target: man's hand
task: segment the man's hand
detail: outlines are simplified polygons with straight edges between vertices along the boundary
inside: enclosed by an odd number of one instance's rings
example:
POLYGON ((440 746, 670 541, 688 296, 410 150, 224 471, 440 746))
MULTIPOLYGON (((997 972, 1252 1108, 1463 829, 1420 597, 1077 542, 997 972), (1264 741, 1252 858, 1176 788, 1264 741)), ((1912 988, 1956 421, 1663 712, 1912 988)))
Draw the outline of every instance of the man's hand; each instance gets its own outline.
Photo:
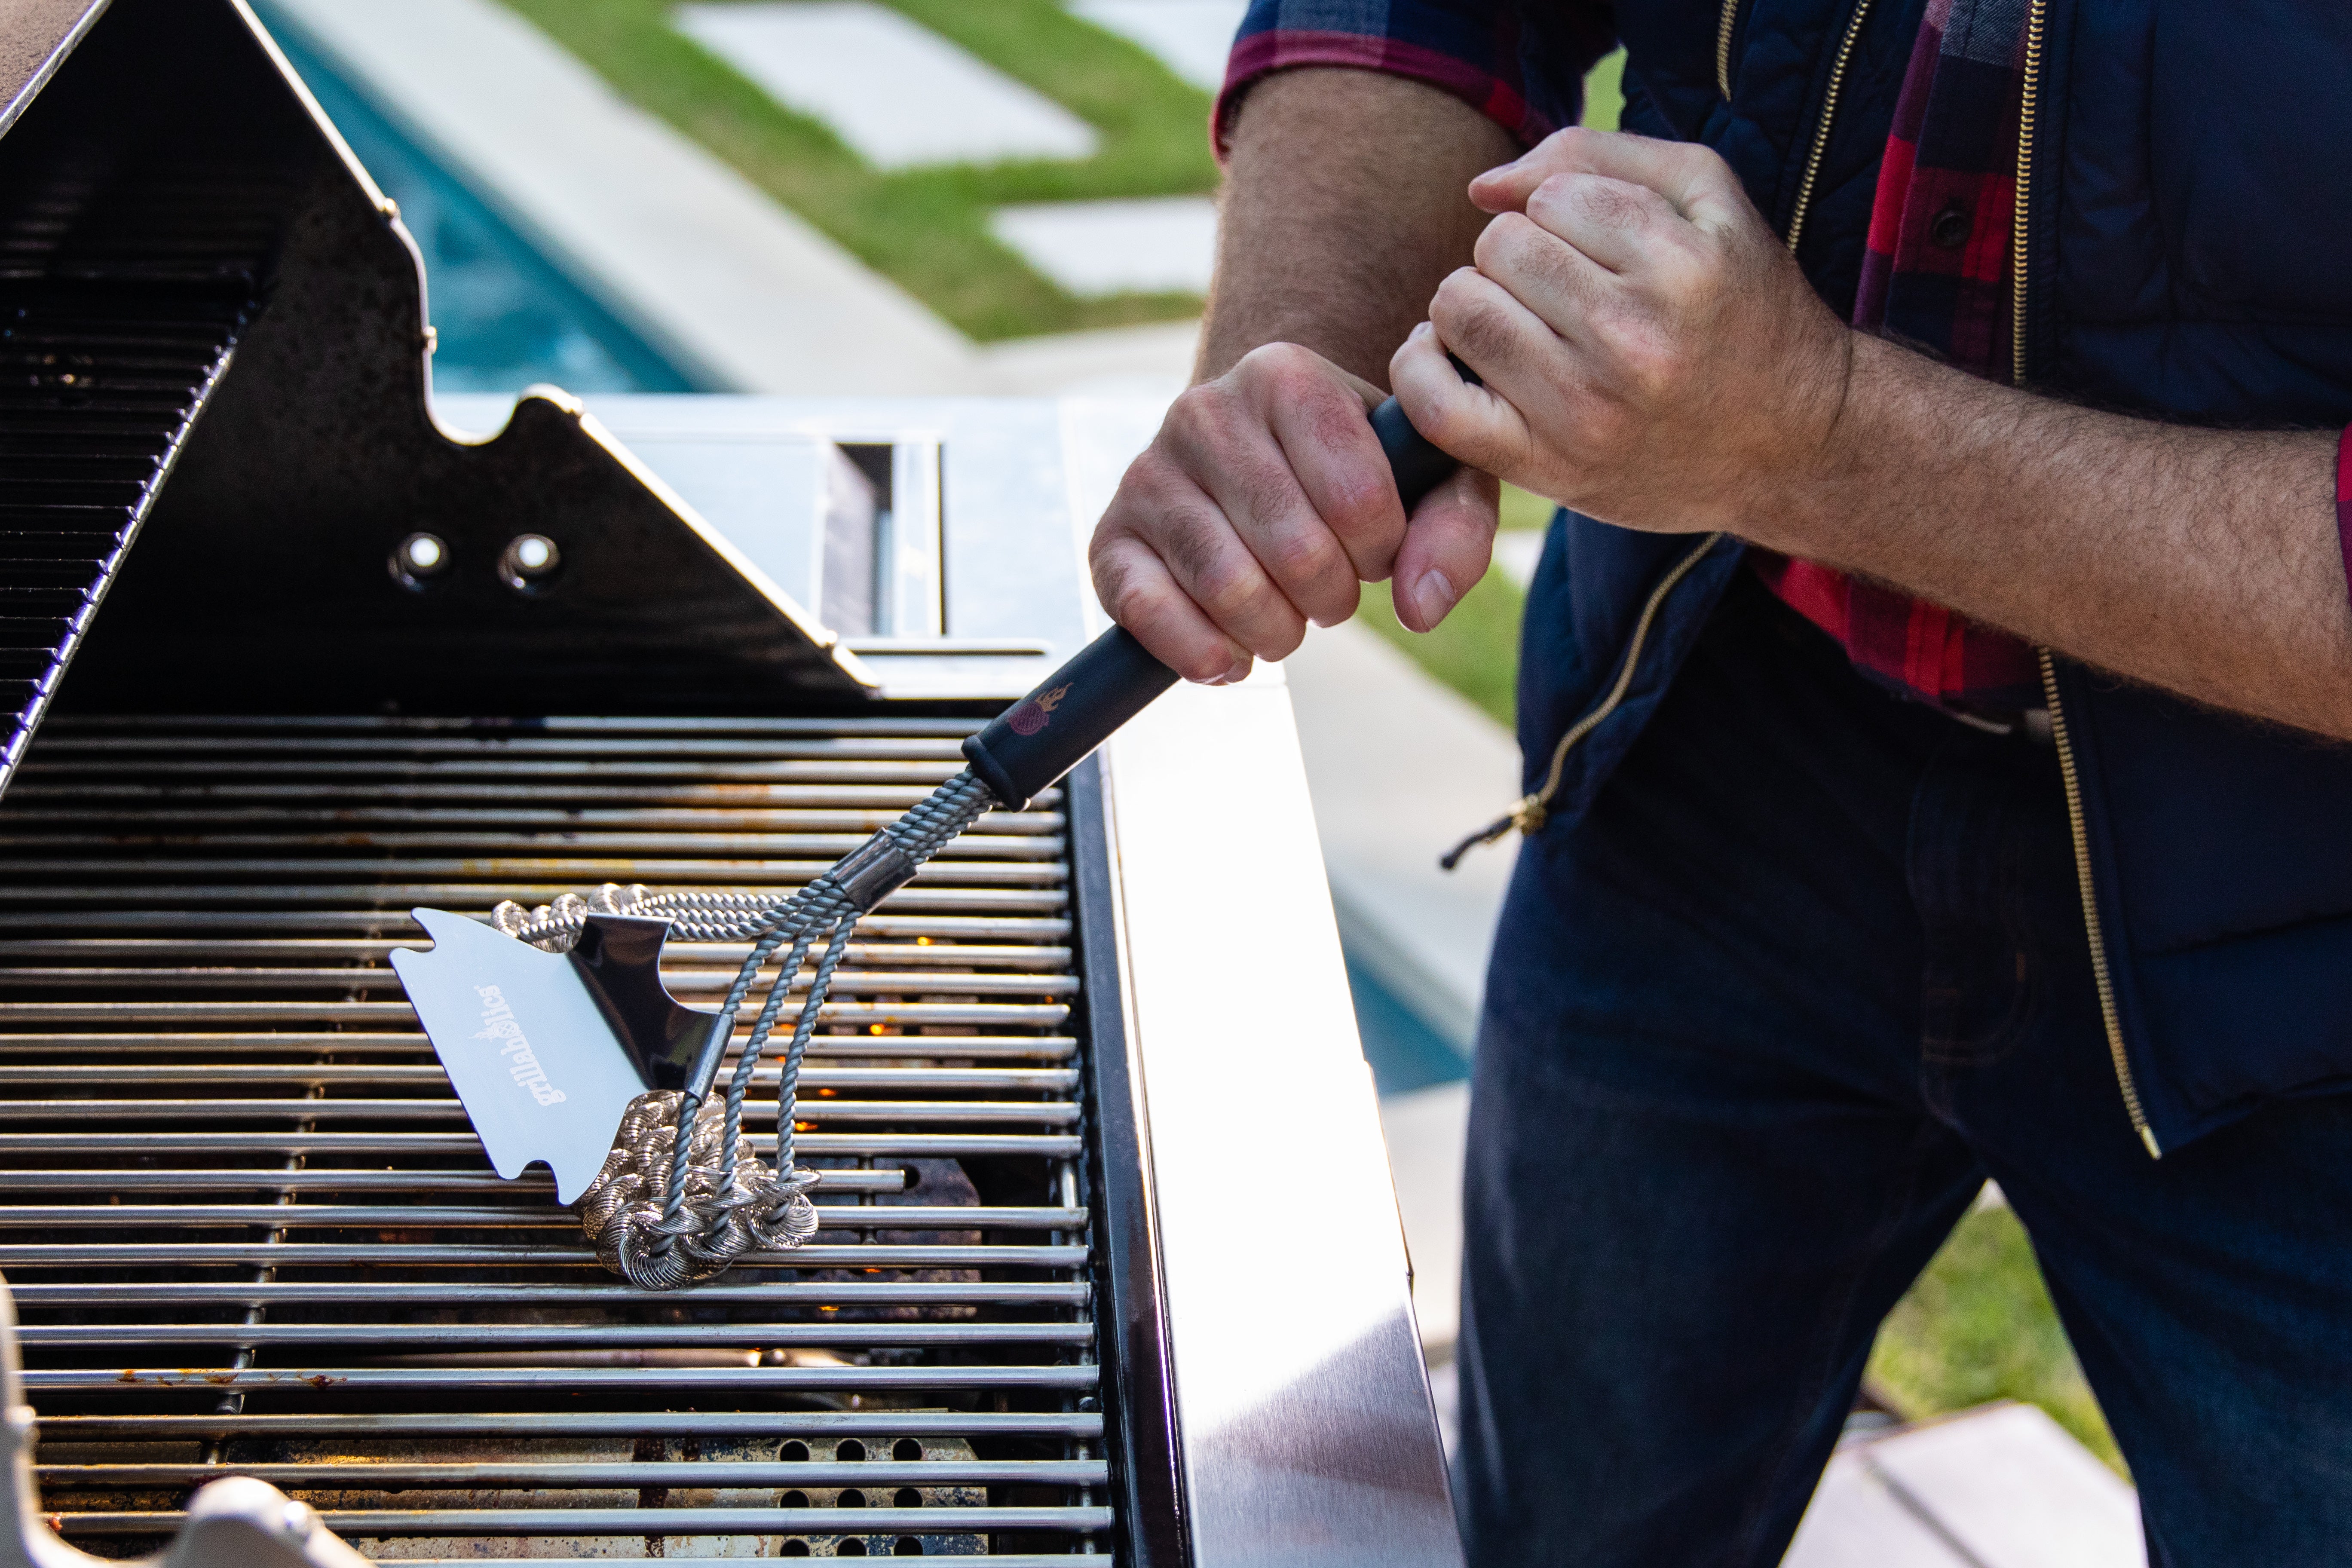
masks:
POLYGON ((1822 459, 1843 402, 1854 334, 1825 308, 1727 165, 1709 148, 1572 129, 1472 183, 1472 199, 1496 216, 1476 245, 1475 268, 1457 269, 1435 292, 1428 326, 1417 331, 1391 362, 1392 384, 1414 425, 1438 446, 1472 465, 1619 526, 1676 532, 1732 529, 1822 459), (1480 373, 1486 389, 1465 384, 1445 363, 1448 349, 1480 373))
POLYGON ((1131 468, 1096 535, 1090 556, 1102 605, 1167 664, 1198 681, 1239 679, 1255 657, 1280 658, 1299 644, 1307 623, 1344 620, 1359 604, 1360 582, 1395 575, 1399 617, 1417 631, 1431 628, 1486 569, 1495 524, 1496 485, 1481 477, 1454 479, 1424 500, 1409 527, 1365 415, 1382 395, 1373 381, 1445 273, 1467 258, 1486 218, 1463 194, 1472 177, 1516 150, 1509 138, 1475 108, 1429 85, 1374 71, 1306 68, 1271 76, 1251 89, 1233 127, 1229 176, 1221 203, 1220 252, 1194 389, 1179 400, 1152 447, 1131 468))
POLYGON ((1840 323, 1821 303, 1719 158, 1699 147, 1570 131, 1473 183, 1473 198, 1497 216, 1476 245, 1477 268, 1457 271, 1437 289, 1431 321, 1393 360, 1392 384, 1417 428, 1451 454, 1611 523, 1661 531, 1727 531, 1757 544, 1874 578, 2110 670, 2218 705, 2352 741, 2352 616, 2334 510, 2334 435, 2199 430, 2082 408, 1974 376, 1840 323), (1449 348, 1481 374, 1486 388, 1467 386, 1444 361, 1449 348))
POLYGON ((1184 678, 1218 685, 1245 677, 1255 657, 1280 660, 1300 645, 1307 624, 1336 625, 1355 613, 1362 583, 1395 577, 1398 616, 1417 632, 1433 627, 1487 568, 1496 521, 1497 484, 1486 475, 1464 474, 1438 487, 1408 521, 1367 413, 1382 399, 1380 390, 1300 346, 1276 343, 1255 350, 1226 374, 1180 396, 1154 443, 1130 468, 1095 535, 1090 552, 1097 594, 1110 615, 1184 678))

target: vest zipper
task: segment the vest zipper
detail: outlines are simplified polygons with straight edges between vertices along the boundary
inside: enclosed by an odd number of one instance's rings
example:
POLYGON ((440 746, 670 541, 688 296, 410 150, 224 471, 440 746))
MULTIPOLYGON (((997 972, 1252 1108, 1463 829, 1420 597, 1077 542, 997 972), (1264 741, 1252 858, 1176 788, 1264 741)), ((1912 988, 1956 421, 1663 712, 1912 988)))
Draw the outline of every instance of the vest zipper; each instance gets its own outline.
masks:
MULTIPOLYGON (((2037 650, 2042 686, 2051 715, 2053 739, 2058 754, 2096 994, 2112 1066, 2130 1122, 2152 1158, 2162 1158, 2162 1150, 2146 1118, 2124 1040, 2097 898, 2078 766, 2063 704, 2053 653, 2045 647, 2037 650)), ((2028 244, 2035 118, 2038 106, 2048 0, 2030 0, 2027 20, 2025 66, 2021 89, 2011 257, 2013 385, 2024 386, 2028 378, 2028 244)))
POLYGON ((1607 695, 1566 731, 1555 747, 1544 784, 1535 793, 1523 797, 1508 813, 1456 845, 1440 859, 1442 868, 1451 872, 1471 847, 1493 842, 1515 828, 1526 836, 1539 831, 1547 819, 1549 804, 1561 784, 1570 752, 1621 706, 1636 675, 1640 659, 1655 618, 1672 592, 1726 535, 1718 531, 1706 535, 1665 574, 1644 602, 1616 679, 1607 695))
POLYGON ((1716 53, 1717 76, 1722 97, 1728 104, 1732 92, 1730 72, 1732 45, 1742 0, 1722 0, 1716 53))
POLYGON ((2021 88, 2012 226, 2011 281, 2012 298, 2012 383, 2022 388, 2028 378, 2028 285, 2027 255, 2033 144, 2048 0, 2030 0, 2026 25, 2025 58, 2021 88))
MULTIPOLYGON (((1565 763, 1573 748, 1616 710, 1630 689, 1656 616, 1674 589, 1726 535, 1721 531, 1707 535, 1670 569, 1645 600, 1616 679, 1608 694, 1563 734, 1554 750, 1544 784, 1537 792, 1523 797, 1507 814, 1455 845, 1440 861, 1450 872, 1471 847, 1494 842, 1516 827, 1524 837, 1540 830, 1564 774, 1565 763)), ((1859 0, 1844 31, 1832 68, 1786 242, 1794 251, 1825 152, 1844 76, 1872 0, 1859 0)), ((1717 45, 1718 79, 1727 100, 1730 40, 1742 0, 1724 0, 1717 45)), ((2032 0, 2038 14, 2046 0, 2032 0)))
MULTIPOLYGON (((1790 222, 1785 242, 1793 255, 1799 246, 1850 61, 1861 30, 1871 10, 1871 0, 1859 0, 1849 20, 1832 67, 1822 110, 1790 222)), ((2034 0, 2037 6, 2045 0, 2034 0)))
POLYGON ((2124 1043, 2095 890, 2077 765, 2062 705, 2054 659, 2047 647, 2037 650, 2045 698, 2050 707, 2053 738, 2058 754, 2073 842, 2077 879, 2086 925, 2094 980, 2111 1061, 2130 1121, 2152 1158, 2161 1158, 2162 1151, 2147 1121, 2124 1043))

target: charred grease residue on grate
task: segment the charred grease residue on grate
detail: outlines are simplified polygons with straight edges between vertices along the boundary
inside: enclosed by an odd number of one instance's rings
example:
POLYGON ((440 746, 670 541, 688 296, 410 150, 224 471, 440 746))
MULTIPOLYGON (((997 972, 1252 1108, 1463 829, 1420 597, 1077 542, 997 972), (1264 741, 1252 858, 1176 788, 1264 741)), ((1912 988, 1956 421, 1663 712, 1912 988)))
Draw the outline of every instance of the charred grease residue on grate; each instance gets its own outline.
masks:
MULTIPOLYGON (((666 887, 789 887, 811 876, 956 770, 965 721, 179 720, 57 718, 45 725, 0 813, 0 1258, 24 1317, 28 1388, 43 1416, 42 1489, 70 1540, 107 1553, 152 1550, 193 1484, 225 1469, 263 1476, 320 1508, 330 1524, 375 1558, 997 1554, 998 1562, 1110 1547, 1085 1191, 1066 831, 1059 792, 968 833, 860 929, 803 1081, 801 1157, 828 1168, 816 1240, 680 1298, 646 1298, 604 1274, 541 1182, 494 1178, 383 961, 418 902, 472 911, 611 880, 666 887)), ((740 952, 673 949, 677 994, 723 986, 740 952)))

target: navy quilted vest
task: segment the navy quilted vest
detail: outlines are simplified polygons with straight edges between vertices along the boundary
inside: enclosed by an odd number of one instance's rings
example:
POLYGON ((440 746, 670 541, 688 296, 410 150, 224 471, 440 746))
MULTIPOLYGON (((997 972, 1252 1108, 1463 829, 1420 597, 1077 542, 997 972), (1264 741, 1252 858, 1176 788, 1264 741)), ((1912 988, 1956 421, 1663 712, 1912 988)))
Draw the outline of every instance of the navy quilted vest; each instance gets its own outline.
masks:
MULTIPOLYGON (((2116 407, 2197 423, 2335 427, 2352 421, 2352 172, 2342 108, 2352 79, 2352 6, 2329 0, 2019 0, 2046 12, 2028 194, 2028 384, 2116 407)), ((2216 713, 2061 662, 2058 671, 2120 1041, 2151 1144, 2169 1150, 2278 1097, 2352 1088, 2352 751, 2216 713)), ((1618 26, 1628 48, 1626 129, 1714 145, 1783 235, 1802 204, 1799 259, 1833 309, 1850 314, 1881 151, 1925 0, 1734 0, 1726 54, 1723 0, 1618 0, 1618 26)), ((1629 533, 1565 512, 1556 522, 1530 599, 1520 686, 1521 738, 1536 778, 1565 729, 1600 702, 1627 658, 1643 609, 1696 542, 1629 533)), ((1633 742, 1736 570, 1741 550, 1728 541, 1706 554, 1662 600, 1623 701, 1573 752, 1553 815, 1575 816, 1633 742)))

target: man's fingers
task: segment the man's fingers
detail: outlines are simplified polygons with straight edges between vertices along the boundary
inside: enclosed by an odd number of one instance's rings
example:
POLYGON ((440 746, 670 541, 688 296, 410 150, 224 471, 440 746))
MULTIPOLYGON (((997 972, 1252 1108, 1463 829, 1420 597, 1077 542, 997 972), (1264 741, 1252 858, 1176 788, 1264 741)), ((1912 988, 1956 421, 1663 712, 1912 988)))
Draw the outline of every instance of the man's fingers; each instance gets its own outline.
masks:
POLYGON ((1304 630, 1303 618, 1266 574, 1218 505, 1196 482, 1169 445, 1169 430, 1163 427, 1162 439, 1131 465, 1096 532, 1090 552, 1098 595, 1112 617, 1136 633, 1153 652, 1188 679, 1207 681, 1245 666, 1248 655, 1279 658, 1295 647, 1304 630))
MULTIPOLYGON (((1249 355, 1237 395, 1196 401, 1179 416, 1172 416, 1163 432, 1165 452, 1210 499, 1286 604, 1279 607, 1242 597, 1230 608, 1203 601, 1213 618, 1263 657, 1278 658, 1288 649, 1276 645, 1297 616, 1328 626, 1347 618, 1360 603, 1359 562, 1375 563, 1383 577, 1404 526, 1366 417, 1367 389, 1317 355, 1291 345, 1272 345, 1249 355)), ((1181 554, 1170 554, 1176 575, 1191 584, 1181 554)), ((1171 549, 1183 548, 1171 533, 1171 549)))
POLYGON ((1745 206, 1744 192, 1720 157, 1701 144, 1659 141, 1632 134, 1572 128, 1554 134, 1516 163, 1482 174, 1470 185, 1471 199, 1484 210, 1497 213, 1521 210, 1545 181, 1559 174, 1599 175, 1640 185, 1660 194, 1682 216, 1708 225, 1734 221, 1745 206))
MULTIPOLYGON (((1360 596, 1359 583, 1385 580, 1405 532, 1407 521, 1384 455, 1366 415, 1384 395, 1368 384, 1352 398, 1340 396, 1336 386, 1276 394, 1267 410, 1269 421, 1300 492, 1312 530, 1288 541, 1301 575, 1316 573, 1313 605, 1293 591, 1292 599, 1319 625, 1332 625, 1352 614, 1360 596)), ((1289 589, 1291 578, 1277 563, 1276 575, 1289 589)))
POLYGON ((1484 576, 1490 564, 1498 516, 1499 482, 1490 475, 1465 467, 1430 492, 1414 512, 1397 557, 1392 598, 1397 617, 1411 630, 1426 633, 1440 624, 1462 596, 1484 576))
POLYGON ((1281 447, 1265 429, 1224 427, 1181 434, 1171 452, 1212 506, 1214 517, 1181 502, 1143 530, 1160 544, 1179 581, 1220 597, 1202 600, 1211 616, 1252 650, 1273 658, 1283 655, 1267 642, 1301 617, 1320 621, 1344 616, 1355 603, 1356 582, 1348 554, 1308 500, 1281 447), (1229 539, 1248 560, 1222 543, 1229 539))
POLYGON ((1114 526, 1097 532, 1089 556, 1098 600, 1112 618, 1138 637, 1147 649, 1187 680, 1223 685, 1246 676, 1253 663, 1248 653, 1215 626, 1177 583, 1151 544, 1129 531, 1114 526))
POLYGON ((1478 273, 1499 286, 1559 336, 1578 342, 1594 314, 1609 308, 1619 284, 1615 272, 1523 214, 1505 214, 1494 219, 1478 241, 1475 253, 1478 273))
POLYGON ((1549 327, 1492 279, 1467 267, 1450 276, 1433 300, 1430 323, 1415 331, 1391 361, 1391 383, 1408 417, 1429 441, 1467 465, 1509 479, 1525 470, 1532 447, 1533 435, 1513 401, 1515 393, 1546 396, 1546 357, 1559 342, 1549 327), (1448 349, 1476 371, 1486 384, 1474 387, 1463 382, 1444 358, 1448 349))
POLYGON ((1197 493, 1195 500, 1164 508, 1143 532, 1176 583, 1211 621, 1244 652, 1276 661, 1288 655, 1303 638, 1307 618, 1281 590, 1248 543, 1210 498, 1197 493))
POLYGON ((1090 556, 1105 608, 1189 679, 1208 680, 1245 673, 1251 656, 1278 660, 1297 648, 1310 619, 1328 626, 1348 618, 1360 602, 1360 581, 1388 577, 1409 529, 1392 477, 1367 416, 1382 393, 1299 346, 1276 343, 1253 352, 1234 371, 1178 398, 1153 445, 1130 466, 1097 532, 1090 556))
MULTIPOLYGON (((1663 257, 1681 253, 1700 237, 1662 195, 1644 185, 1608 176, 1575 174, 1552 175, 1535 189, 1525 205, 1523 220, 1574 247, 1576 251, 1614 274, 1634 273, 1654 266, 1663 257)), ((1505 223, 1511 215, 1496 218, 1489 229, 1505 223)))

